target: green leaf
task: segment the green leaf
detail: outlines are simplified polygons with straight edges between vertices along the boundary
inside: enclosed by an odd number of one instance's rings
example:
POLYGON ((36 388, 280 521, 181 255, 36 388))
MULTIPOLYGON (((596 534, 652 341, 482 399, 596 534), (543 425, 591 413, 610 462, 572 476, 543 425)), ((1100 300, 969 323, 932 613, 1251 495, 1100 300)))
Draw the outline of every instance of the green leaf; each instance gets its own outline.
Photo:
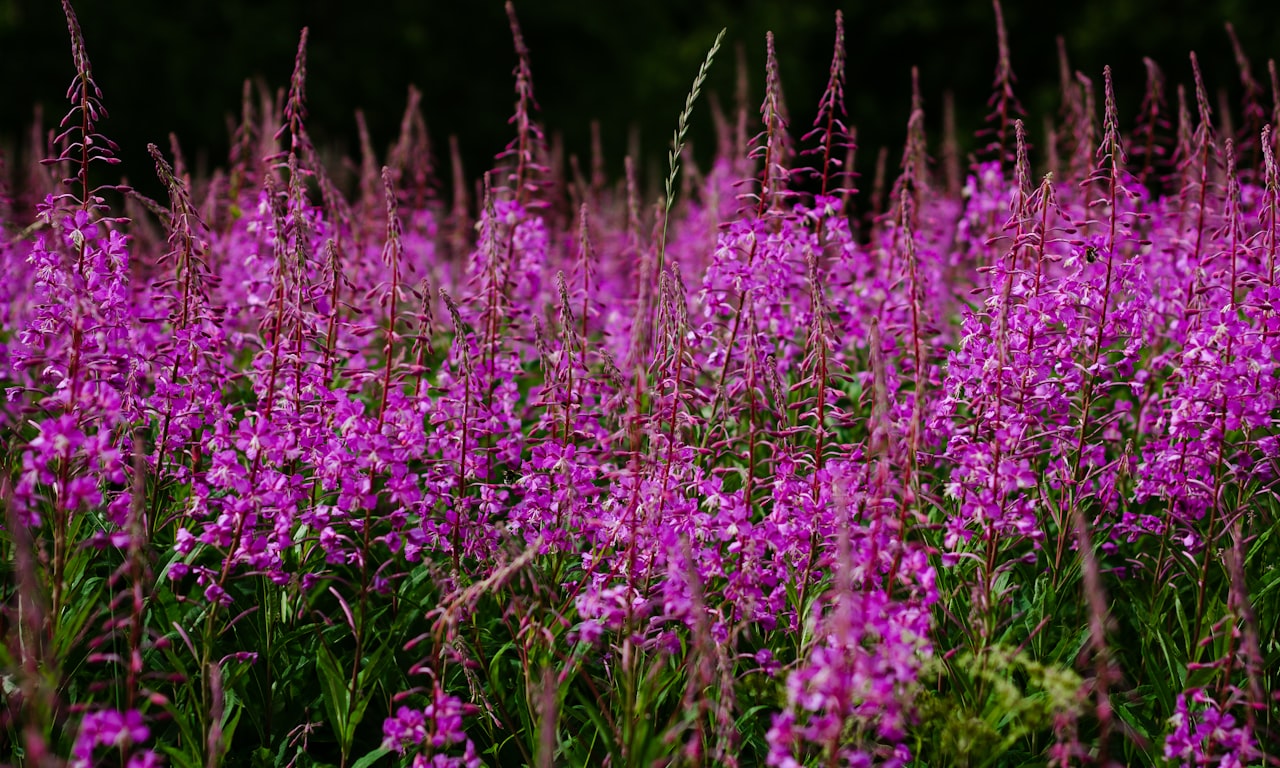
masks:
POLYGON ((225 696, 223 717, 220 725, 223 736, 223 744, 232 744, 235 731, 244 712, 244 708, 238 696, 231 690, 227 690, 225 696))
POLYGON ((380 747, 370 752, 357 760, 352 764, 351 768, 367 768, 385 756, 392 753, 391 749, 380 747))
POLYGON ((344 756, 349 753, 354 728, 351 723, 351 701, 348 680, 342 671, 340 663, 322 638, 317 656, 317 665, 319 669, 325 708, 330 718, 341 749, 344 756))
POLYGON ((160 745, 160 750, 167 756, 169 763, 177 768, 202 768, 204 764, 203 756, 199 754, 193 754, 186 752, 179 748, 168 745, 160 745))
POLYGON ((53 654, 55 658, 66 659, 72 655, 72 651, 81 639, 82 632, 90 620, 102 607, 101 597, 105 591, 106 583, 100 576, 78 580, 73 583, 69 582, 66 601, 53 638, 53 654))
POLYGON ((575 687, 573 691, 573 696, 578 705, 572 710, 584 714, 594 727, 596 735, 603 740, 614 764, 622 764, 622 757, 614 731, 609 726, 600 712, 596 702, 590 700, 582 689, 575 687))
POLYGON ((1135 734, 1139 735, 1144 740, 1150 742, 1152 739, 1152 735, 1145 723, 1141 721, 1128 704, 1116 701, 1113 696, 1113 710, 1121 720, 1129 726, 1135 734))

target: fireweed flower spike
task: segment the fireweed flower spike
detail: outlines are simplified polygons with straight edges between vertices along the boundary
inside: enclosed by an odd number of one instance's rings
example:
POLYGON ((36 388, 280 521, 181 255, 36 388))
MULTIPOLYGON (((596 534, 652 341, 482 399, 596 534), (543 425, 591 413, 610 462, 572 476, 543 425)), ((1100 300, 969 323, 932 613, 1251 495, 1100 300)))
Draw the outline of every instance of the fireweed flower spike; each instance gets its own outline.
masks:
POLYGON ((93 186, 115 160, 83 33, 66 3, 75 77, 49 163, 22 169, 17 193, 0 187, 0 458, 0 637, 0 754, 78 765, 332 764, 354 766, 643 765, 818 766, 1028 764, 1259 765, 1273 759, 1280 713, 1270 656, 1279 643, 1275 496, 1280 478, 1280 293, 1275 285, 1280 204, 1274 120, 1241 45, 1233 45, 1244 103, 1209 106, 1220 68, 1196 60, 1183 85, 1157 67, 1075 72, 1060 47, 1062 110, 1041 127, 1022 123, 1001 6, 994 3, 996 75, 978 160, 961 174, 954 135, 931 136, 930 73, 914 72, 902 154, 880 153, 869 201, 857 193, 843 16, 810 131, 794 141, 780 74, 793 40, 767 36, 759 88, 742 72, 734 111, 711 104, 715 157, 693 157, 698 101, 728 33, 715 38, 676 117, 659 200, 646 199, 645 146, 607 179, 607 134, 570 179, 538 120, 531 51, 509 6, 515 61, 512 139, 474 190, 451 145, 453 184, 442 186, 423 92, 410 88, 399 135, 382 158, 361 118, 359 173, 345 186, 308 130, 306 31, 285 91, 247 87, 226 173, 202 179, 176 149, 148 148, 167 200, 130 199, 126 222, 112 188, 93 186), (1115 91, 1137 76, 1148 82, 1140 111, 1127 119, 1115 91))

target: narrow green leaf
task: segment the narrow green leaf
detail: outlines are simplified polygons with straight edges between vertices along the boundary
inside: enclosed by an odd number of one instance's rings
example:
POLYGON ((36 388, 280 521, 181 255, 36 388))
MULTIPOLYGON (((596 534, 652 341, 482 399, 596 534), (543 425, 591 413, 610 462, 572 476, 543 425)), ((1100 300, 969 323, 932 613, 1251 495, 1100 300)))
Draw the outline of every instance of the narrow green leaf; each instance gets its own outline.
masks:
POLYGON ((330 718, 341 748, 344 754, 348 752, 351 742, 349 724, 351 705, 347 679, 342 671, 340 663, 322 637, 317 656, 317 664, 320 674, 320 681, 322 685, 325 708, 330 718))
POLYGON ((392 753, 392 750, 380 747, 368 753, 354 762, 350 768, 367 768, 385 756, 392 753))

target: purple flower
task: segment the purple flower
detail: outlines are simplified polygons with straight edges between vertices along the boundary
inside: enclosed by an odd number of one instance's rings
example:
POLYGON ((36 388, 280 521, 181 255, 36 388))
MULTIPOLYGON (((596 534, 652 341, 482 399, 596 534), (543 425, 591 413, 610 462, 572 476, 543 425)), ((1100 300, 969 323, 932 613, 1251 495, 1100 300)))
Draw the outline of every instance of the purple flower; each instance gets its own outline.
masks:
POLYGON ((1178 699, 1175 713, 1169 720, 1172 729, 1165 739, 1164 756, 1183 768, 1209 765, 1242 768, 1261 757, 1251 729, 1237 723, 1234 717, 1201 687, 1184 692, 1178 699))
MULTIPOLYGON (((146 741, 150 736, 149 728, 145 724, 141 713, 136 710, 129 710, 123 713, 113 709, 92 710, 82 719, 80 729, 72 749, 71 765, 75 768, 86 768, 93 764, 93 754, 98 747, 109 746, 127 750, 146 741)), ((148 749, 131 756, 129 765, 146 766, 157 765, 156 758, 148 749)))
POLYGON ((452 768, 477 768, 481 765, 473 743, 467 736, 463 728, 463 718, 471 709, 459 699, 445 693, 436 685, 432 699, 422 710, 401 705, 393 716, 383 722, 383 748, 393 750, 402 755, 414 753, 414 765, 445 766, 452 768), (451 754, 459 744, 462 748, 462 755, 451 754))

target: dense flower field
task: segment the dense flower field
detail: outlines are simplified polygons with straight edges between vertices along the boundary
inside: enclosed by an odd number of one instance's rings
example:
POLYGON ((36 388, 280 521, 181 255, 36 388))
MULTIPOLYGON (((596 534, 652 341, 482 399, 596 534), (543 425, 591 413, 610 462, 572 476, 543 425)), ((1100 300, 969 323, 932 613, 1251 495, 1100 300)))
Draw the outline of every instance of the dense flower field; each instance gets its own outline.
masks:
POLYGON ((1092 78, 1064 66, 1062 112, 1037 138, 1021 121, 1003 33, 984 147, 962 175, 953 136, 931 142, 917 96, 900 162, 855 191, 840 16, 828 84, 807 134, 789 122, 771 36, 760 109, 710 107, 720 137, 713 165, 697 168, 684 141, 718 37, 678 117, 666 178, 646 185, 630 163, 612 184, 598 150, 585 166, 546 141, 537 121, 528 54, 511 11, 517 59, 513 142, 474 188, 455 160, 448 194, 413 92, 399 139, 381 162, 367 140, 349 185, 324 162, 306 131, 306 31, 287 93, 247 90, 227 170, 193 179, 177 147, 151 150, 167 202, 99 183, 115 159, 83 35, 65 0, 77 76, 46 162, 17 162, 21 185, 0 189, 0 460, 0 628, 0 761, 26 766, 408 765, 455 766, 1280 765, 1280 504, 1280 286, 1276 286, 1280 191, 1275 155, 1280 93, 1273 61, 1268 92, 1239 55, 1243 105, 1216 118, 1196 60, 1173 95, 1153 62, 1140 111, 1120 114, 1109 69, 1092 78))

